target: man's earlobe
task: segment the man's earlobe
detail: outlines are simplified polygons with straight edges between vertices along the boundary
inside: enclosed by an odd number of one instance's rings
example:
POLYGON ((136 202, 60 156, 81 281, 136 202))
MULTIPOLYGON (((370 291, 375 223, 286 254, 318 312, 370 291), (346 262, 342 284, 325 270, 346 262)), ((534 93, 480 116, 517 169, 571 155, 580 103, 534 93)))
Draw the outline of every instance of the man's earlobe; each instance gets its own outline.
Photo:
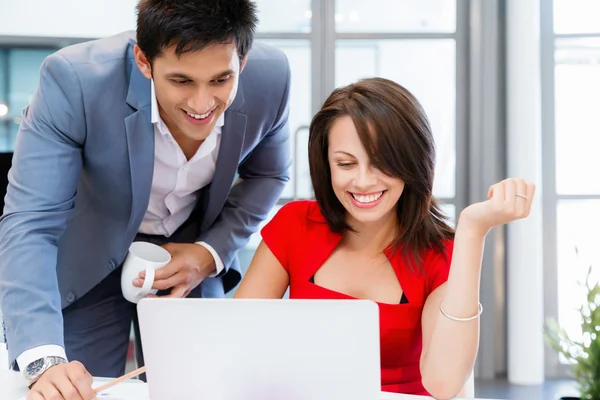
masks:
POLYGON ((152 68, 150 62, 145 55, 136 43, 134 46, 134 55, 135 61, 138 67, 144 76, 149 79, 152 79, 152 68))

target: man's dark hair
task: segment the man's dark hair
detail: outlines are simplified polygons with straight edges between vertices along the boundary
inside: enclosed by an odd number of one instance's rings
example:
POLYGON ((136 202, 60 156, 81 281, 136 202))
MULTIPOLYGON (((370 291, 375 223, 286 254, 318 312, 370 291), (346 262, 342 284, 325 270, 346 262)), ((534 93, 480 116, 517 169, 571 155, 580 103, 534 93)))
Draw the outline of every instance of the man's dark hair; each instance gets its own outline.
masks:
POLYGON ((177 57, 188 52, 199 51, 209 45, 216 44, 235 43, 241 60, 247 55, 252 43, 258 21, 255 2, 248 0, 140 0, 137 6, 137 44, 150 63, 166 49, 174 45, 177 57))

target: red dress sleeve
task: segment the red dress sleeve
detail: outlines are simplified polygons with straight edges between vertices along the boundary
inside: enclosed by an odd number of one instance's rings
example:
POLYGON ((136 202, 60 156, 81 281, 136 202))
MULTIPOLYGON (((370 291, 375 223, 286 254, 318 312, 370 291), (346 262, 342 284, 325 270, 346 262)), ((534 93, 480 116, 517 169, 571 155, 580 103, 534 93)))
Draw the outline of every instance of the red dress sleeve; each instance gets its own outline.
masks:
POLYGON ((306 213, 306 205, 302 200, 285 204, 265 226, 261 230, 262 239, 284 268, 289 272, 290 263, 293 258, 293 251, 297 250, 297 245, 300 243, 299 236, 302 226, 303 217, 306 213))
POLYGON ((444 243, 445 249, 444 254, 437 252, 432 252, 431 255, 430 261, 427 266, 429 281, 429 294, 448 280, 454 245, 454 240, 448 240, 444 243))

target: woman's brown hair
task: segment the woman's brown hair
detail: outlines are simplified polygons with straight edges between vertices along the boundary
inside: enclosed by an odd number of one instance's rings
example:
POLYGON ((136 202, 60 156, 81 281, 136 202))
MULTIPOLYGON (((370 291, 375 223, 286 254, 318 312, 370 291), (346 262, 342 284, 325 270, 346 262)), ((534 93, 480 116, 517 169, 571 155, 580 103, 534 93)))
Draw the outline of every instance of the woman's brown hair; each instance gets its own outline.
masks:
POLYGON ((401 179, 406 184, 396 207, 397 222, 400 228, 392 244, 392 250, 401 252, 406 265, 422 271, 421 256, 425 250, 434 249, 444 254, 444 240, 454 238, 454 230, 446 223, 446 218, 432 194, 435 165, 435 148, 433 136, 428 119, 421 105, 409 91, 395 82, 381 78, 369 78, 335 90, 328 98, 311 122, 309 137, 309 161, 311 178, 317 202, 331 230, 340 233, 352 229, 346 222, 346 211, 334 193, 331 182, 331 173, 328 157, 328 140, 330 128, 337 119, 343 116, 350 116, 372 164, 387 175, 401 179))

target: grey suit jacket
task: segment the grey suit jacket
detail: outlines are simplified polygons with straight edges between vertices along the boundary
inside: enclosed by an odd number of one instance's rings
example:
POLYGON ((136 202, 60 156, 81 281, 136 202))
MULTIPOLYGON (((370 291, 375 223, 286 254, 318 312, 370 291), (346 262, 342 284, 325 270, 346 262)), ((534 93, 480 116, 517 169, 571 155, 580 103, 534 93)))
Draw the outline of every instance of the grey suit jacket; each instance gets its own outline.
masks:
MULTIPOLYGON (((81 297, 121 264, 147 210, 152 181, 154 157, 154 136, 150 116, 151 93, 150 81, 141 74, 133 59, 134 32, 126 32, 117 36, 67 47, 47 58, 42 66, 39 86, 30 104, 23 112, 23 121, 18 134, 3 215, 0 219, 0 304, 5 323, 10 363, 26 349, 49 344, 63 345, 63 323, 61 310, 81 297)), ((219 277, 205 280, 195 291, 205 297, 222 296, 239 282, 241 274, 236 255, 276 202, 289 178, 290 157, 288 120, 290 72, 286 56, 275 48, 255 42, 240 80, 237 96, 225 115, 221 146, 212 183, 203 190, 195 213, 201 219, 195 240, 205 241, 217 251, 226 266, 219 277), (243 182, 232 187, 237 171, 243 182)))

